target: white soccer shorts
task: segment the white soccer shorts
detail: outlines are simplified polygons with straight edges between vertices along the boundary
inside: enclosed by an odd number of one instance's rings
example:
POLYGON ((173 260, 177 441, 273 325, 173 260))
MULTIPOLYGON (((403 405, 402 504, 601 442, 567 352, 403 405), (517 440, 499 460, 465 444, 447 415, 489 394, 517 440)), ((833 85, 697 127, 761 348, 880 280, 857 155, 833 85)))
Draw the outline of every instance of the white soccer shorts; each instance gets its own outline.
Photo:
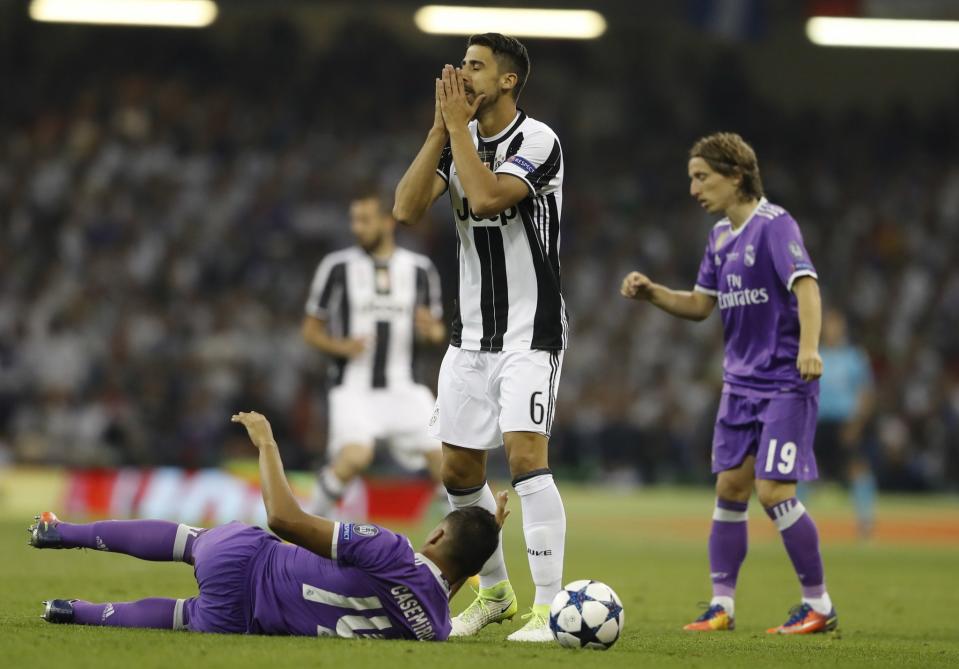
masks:
POLYGON ((347 386, 337 386, 329 392, 330 425, 328 447, 328 456, 331 461, 346 444, 357 444, 373 446, 376 439, 387 440, 393 456, 401 465, 410 469, 418 469, 425 466, 424 453, 440 450, 441 444, 427 433, 425 427, 433 410, 434 396, 428 387, 416 384, 397 388, 383 389, 352 388, 347 386))
POLYGON ((450 346, 443 360, 438 380, 438 398, 430 421, 429 434, 445 443, 478 450, 495 449, 503 444, 503 432, 534 432, 549 436, 554 417, 564 352, 537 350, 494 352, 472 351, 450 346))

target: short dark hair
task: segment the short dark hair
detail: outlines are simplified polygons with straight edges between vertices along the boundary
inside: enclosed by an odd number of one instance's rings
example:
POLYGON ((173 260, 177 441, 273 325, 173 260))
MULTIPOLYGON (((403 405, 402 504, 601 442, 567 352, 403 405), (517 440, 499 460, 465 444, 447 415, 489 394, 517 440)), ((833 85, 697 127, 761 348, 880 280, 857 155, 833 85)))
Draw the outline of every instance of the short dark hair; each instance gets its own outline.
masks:
POLYGON ((490 48, 499 65, 501 70, 515 73, 517 77, 517 84, 512 90, 513 100, 517 101, 529 76, 531 65, 527 49, 518 39, 498 33, 484 33, 470 36, 467 46, 478 45, 490 48))
POLYGON ((450 536, 446 548, 447 556, 459 572, 450 580, 454 581, 477 574, 496 549, 499 539, 500 528, 493 515, 488 511, 479 507, 468 507, 453 511, 445 517, 446 529, 450 536))
POLYGON ((389 195, 375 183, 361 183, 355 186, 350 192, 349 204, 359 201, 375 200, 380 212, 387 215, 391 215, 393 204, 393 196, 389 195))
POLYGON ((742 179, 739 189, 740 195, 744 200, 760 199, 764 193, 756 154, 752 147, 737 133, 722 132, 699 138, 690 150, 689 159, 697 157, 702 158, 715 171, 727 177, 739 175, 742 179))

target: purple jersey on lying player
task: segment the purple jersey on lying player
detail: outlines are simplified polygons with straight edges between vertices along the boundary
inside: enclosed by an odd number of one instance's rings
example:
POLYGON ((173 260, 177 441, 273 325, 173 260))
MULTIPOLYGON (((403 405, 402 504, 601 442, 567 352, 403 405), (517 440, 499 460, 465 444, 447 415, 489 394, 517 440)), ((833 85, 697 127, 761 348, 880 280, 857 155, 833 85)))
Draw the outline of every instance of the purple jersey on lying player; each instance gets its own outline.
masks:
POLYGON ((407 538, 372 524, 337 523, 334 530, 332 559, 323 558, 303 548, 278 542, 268 545, 253 561, 250 578, 253 595, 253 633, 431 640, 445 640, 450 632, 449 585, 435 564, 414 551, 407 538))
POLYGON ((782 393, 814 394, 818 392, 818 381, 803 382, 796 366, 799 342, 798 302, 792 290, 795 279, 804 276, 818 277, 805 247, 797 223, 786 211, 763 198, 744 225, 734 232, 729 219, 725 218, 713 227, 700 267, 695 290, 716 297, 723 325, 725 346, 724 365, 724 381, 731 392, 767 398, 782 393))

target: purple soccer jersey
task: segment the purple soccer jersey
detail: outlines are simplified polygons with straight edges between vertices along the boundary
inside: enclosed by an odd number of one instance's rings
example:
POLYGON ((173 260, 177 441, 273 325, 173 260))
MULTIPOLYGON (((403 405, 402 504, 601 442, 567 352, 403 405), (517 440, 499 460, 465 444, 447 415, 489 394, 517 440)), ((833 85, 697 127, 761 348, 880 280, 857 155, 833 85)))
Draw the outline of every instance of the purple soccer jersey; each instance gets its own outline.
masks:
POLYGON ((818 381, 803 382, 796 367, 799 343, 799 325, 797 301, 792 289, 795 279, 804 276, 817 277, 796 222, 786 211, 763 198, 755 211, 743 226, 734 232, 728 219, 722 219, 712 230, 699 270, 695 290, 716 297, 723 325, 725 346, 724 381, 729 392, 754 397, 777 397, 784 393, 810 395, 818 393, 818 381))
POLYGON ((400 639, 443 640, 450 634, 449 586, 437 567, 425 557, 415 552, 407 538, 375 525, 368 524, 336 523, 331 561, 294 545, 275 543, 267 545, 254 561, 250 573, 253 604, 251 633, 400 639))

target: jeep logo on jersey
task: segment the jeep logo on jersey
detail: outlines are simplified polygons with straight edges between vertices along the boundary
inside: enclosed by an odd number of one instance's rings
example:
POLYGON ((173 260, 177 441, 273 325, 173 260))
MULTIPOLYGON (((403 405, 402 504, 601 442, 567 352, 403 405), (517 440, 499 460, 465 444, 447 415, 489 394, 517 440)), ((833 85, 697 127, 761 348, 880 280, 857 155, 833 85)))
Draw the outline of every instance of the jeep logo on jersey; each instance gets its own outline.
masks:
POLYGON ((458 221, 465 222, 468 218, 477 223, 488 221, 493 221, 505 226, 510 221, 516 218, 518 214, 518 210, 515 206, 511 207, 507 210, 493 217, 487 218, 479 218, 469 207, 468 198, 464 197, 462 200, 462 209, 454 207, 453 209, 458 221))

